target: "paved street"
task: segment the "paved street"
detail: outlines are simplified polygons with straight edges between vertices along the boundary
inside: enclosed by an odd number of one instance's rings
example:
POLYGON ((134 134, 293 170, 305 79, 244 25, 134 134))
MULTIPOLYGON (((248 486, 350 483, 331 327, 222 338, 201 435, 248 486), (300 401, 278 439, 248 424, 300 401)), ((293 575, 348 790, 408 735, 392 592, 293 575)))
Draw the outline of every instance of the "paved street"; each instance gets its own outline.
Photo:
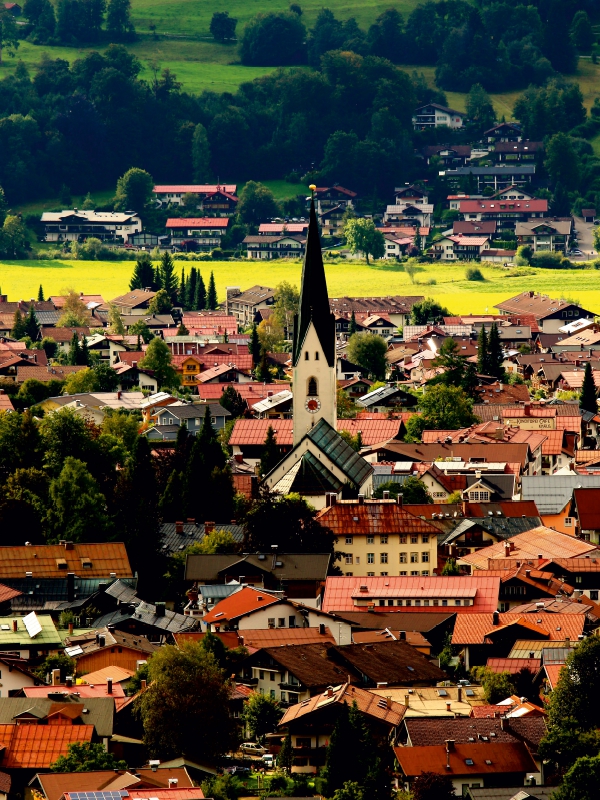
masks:
POLYGON ((578 239, 578 249, 582 251, 584 255, 582 256, 572 257, 577 259, 584 260, 596 257, 597 255, 594 246, 592 229, 593 231, 593 224, 584 222, 582 217, 574 217, 575 221, 575 227, 577 231, 578 239))

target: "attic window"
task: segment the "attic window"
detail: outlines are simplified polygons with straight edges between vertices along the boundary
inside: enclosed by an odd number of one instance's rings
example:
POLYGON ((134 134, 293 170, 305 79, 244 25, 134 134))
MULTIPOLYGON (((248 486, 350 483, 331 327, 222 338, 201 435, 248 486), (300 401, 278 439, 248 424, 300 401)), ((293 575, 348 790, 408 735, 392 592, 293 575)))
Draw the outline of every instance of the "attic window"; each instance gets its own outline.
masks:
POLYGON ((67 569, 68 565, 66 560, 64 559, 56 559, 56 565, 58 569, 67 569))
POLYGON ((465 764, 468 766, 473 766, 474 764, 474 763, 473 759, 469 758, 468 758, 466 759, 465 760, 465 764))
POLYGON ((449 695, 445 689, 441 689, 437 692, 440 697, 445 697, 449 695))
POLYGON ((92 567, 92 563, 91 559, 85 557, 81 559, 82 567, 85 569, 91 569, 92 567))
POLYGON ((492 761, 488 759, 485 760, 486 765, 492 765, 492 761))

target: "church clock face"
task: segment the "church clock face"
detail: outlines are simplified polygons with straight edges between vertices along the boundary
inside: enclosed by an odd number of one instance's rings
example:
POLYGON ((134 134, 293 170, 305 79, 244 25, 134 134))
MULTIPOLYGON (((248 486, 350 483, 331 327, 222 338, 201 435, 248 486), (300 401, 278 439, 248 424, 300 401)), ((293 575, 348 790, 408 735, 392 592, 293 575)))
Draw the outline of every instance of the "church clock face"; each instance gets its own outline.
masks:
POLYGON ((305 407, 308 412, 312 413, 316 413, 321 407, 321 403, 319 399, 314 397, 308 398, 305 402, 305 407))

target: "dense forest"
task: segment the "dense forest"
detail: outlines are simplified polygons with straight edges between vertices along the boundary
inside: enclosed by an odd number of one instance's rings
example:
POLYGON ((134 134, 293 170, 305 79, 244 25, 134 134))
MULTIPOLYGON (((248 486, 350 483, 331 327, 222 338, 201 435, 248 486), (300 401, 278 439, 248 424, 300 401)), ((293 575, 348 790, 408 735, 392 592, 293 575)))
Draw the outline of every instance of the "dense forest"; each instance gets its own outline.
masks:
MULTIPOLYGON (((282 57, 308 61, 315 69, 286 68, 242 85, 235 94, 205 92, 197 97, 185 92, 168 68, 149 81, 140 80, 141 63, 122 45, 112 43, 104 53, 92 52, 70 64, 65 60, 44 57, 33 74, 20 62, 14 74, 0 81, 0 181, 8 206, 35 198, 56 195, 64 185, 76 196, 107 186, 133 165, 149 171, 157 182, 201 182, 218 176, 228 180, 313 177, 349 185, 364 195, 386 197, 396 184, 416 177, 414 148, 430 141, 412 131, 411 116, 415 106, 429 101, 446 102, 444 92, 428 87, 422 75, 398 70, 393 63, 435 64, 439 86, 467 90, 486 88, 528 87, 530 102, 517 104, 517 117, 525 123, 527 136, 541 138, 576 128, 578 158, 593 155, 585 140, 595 134, 595 117, 588 131, 581 93, 557 72, 575 69, 578 48, 594 44, 582 42, 580 21, 596 11, 600 0, 545 0, 526 6, 486 1, 475 7, 461 0, 418 5, 405 22, 395 10, 385 10, 365 33, 351 20, 340 22, 325 8, 307 33, 298 7, 283 14, 258 15, 239 36, 242 59, 256 64, 282 57), (300 50, 292 46, 301 32, 300 50)), ((580 188, 584 195, 594 181, 586 180, 580 188)), ((35 0, 37 10, 47 8, 42 0, 35 0)), ((477 125, 466 133, 478 135, 477 125)))

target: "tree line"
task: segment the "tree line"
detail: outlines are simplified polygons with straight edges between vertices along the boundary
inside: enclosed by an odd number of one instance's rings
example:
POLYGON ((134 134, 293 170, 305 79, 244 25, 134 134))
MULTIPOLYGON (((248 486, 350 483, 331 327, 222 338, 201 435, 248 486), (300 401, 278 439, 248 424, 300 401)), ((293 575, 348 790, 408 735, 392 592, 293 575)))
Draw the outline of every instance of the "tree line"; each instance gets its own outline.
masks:
MULTIPOLYGON (((336 50, 351 51, 362 56, 370 55, 387 59, 397 64, 436 65, 436 82, 442 89, 467 92, 473 84, 480 83, 489 90, 500 91, 524 87, 531 83, 542 84, 555 72, 570 73, 576 71, 578 51, 588 52, 592 46, 591 23, 588 14, 598 12, 596 0, 539 0, 526 4, 514 4, 501 0, 483 0, 475 5, 462 0, 427 1, 413 9, 406 19, 395 9, 386 9, 365 32, 354 19, 338 20, 330 9, 322 8, 312 28, 306 30, 299 5, 287 12, 258 13, 244 28, 239 46, 242 63, 250 65, 277 66, 306 63, 319 70, 325 53, 336 50)), ((215 37, 219 42, 232 37, 236 20, 218 18, 215 37)))

